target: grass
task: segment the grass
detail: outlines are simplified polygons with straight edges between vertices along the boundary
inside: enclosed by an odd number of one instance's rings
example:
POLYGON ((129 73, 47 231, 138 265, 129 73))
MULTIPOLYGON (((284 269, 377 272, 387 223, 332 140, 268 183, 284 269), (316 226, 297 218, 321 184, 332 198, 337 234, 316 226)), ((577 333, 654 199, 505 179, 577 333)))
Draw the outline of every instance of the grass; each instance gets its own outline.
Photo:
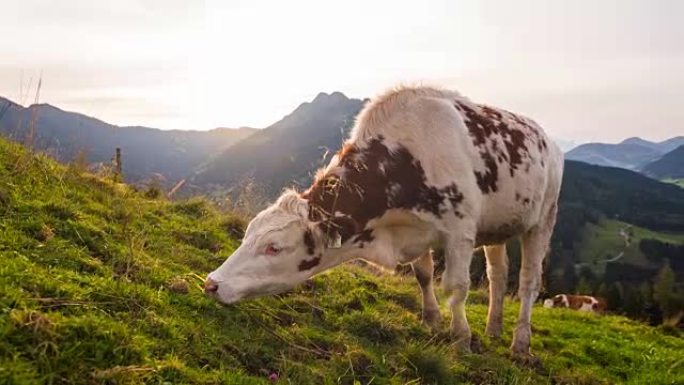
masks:
POLYGON ((646 258, 639 248, 639 242, 643 239, 655 239, 664 242, 676 244, 684 244, 684 234, 673 234, 662 232, 658 232, 635 226, 616 220, 603 220, 597 224, 588 223, 585 228, 581 243, 579 247, 580 253, 580 261, 590 264, 594 271, 602 274, 605 269, 605 263, 600 262, 618 256, 621 252, 625 253, 621 261, 639 266, 650 266, 651 262, 646 258), (626 247, 624 237, 620 235, 621 229, 630 234, 630 242, 626 247))
MULTIPOLYGON (((447 333, 430 334, 418 321, 420 301, 415 280, 400 276, 380 276, 359 266, 348 264, 316 277, 290 293, 224 307, 202 295, 198 279, 220 264, 236 246, 241 223, 234 216, 218 212, 202 199, 179 202, 151 199, 127 186, 114 183, 58 165, 44 156, 27 155, 21 148, 0 140, 0 379, 0 384, 259 384, 275 382, 286 384, 537 384, 542 383, 577 384, 641 383, 665 384, 684 383, 684 339, 679 331, 654 328, 616 316, 601 317, 563 310, 535 308, 533 349, 543 362, 543 369, 518 365, 509 358, 506 345, 484 338, 482 354, 458 355, 447 333)), ((483 292, 473 292, 467 314, 476 333, 483 331, 486 309, 483 292)), ((518 304, 507 300, 505 339, 510 340, 518 304)))

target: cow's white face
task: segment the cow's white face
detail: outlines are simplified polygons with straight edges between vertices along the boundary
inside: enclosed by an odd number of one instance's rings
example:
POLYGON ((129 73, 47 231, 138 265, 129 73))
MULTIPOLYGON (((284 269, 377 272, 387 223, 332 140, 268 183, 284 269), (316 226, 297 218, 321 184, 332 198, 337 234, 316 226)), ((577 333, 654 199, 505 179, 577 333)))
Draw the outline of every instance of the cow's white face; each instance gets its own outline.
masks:
POLYGON ((258 214, 248 225, 242 244, 220 267, 208 275, 205 287, 207 293, 223 303, 229 304, 244 299, 283 292, 302 282, 323 269, 322 257, 323 251, 323 244, 308 218, 308 203, 293 192, 284 194, 275 204, 258 214))

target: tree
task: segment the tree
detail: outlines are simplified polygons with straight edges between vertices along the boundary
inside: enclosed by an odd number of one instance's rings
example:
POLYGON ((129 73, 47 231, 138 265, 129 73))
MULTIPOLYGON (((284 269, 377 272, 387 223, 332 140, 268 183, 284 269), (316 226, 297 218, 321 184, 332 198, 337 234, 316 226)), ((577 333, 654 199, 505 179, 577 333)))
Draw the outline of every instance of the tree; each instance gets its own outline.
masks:
POLYGON ((645 300, 640 289, 630 285, 626 285, 624 288, 623 301, 623 308, 626 314, 632 317, 636 317, 641 318, 641 316, 645 315, 644 309, 645 307, 645 300))
POLYGON ((577 294, 586 295, 590 295, 594 292, 590 284, 587 279, 583 276, 582 276, 579 281, 576 288, 576 292, 577 294))
POLYGON ((673 315, 677 310, 677 297, 675 291, 675 275, 668 262, 666 262, 657 275, 653 288, 653 296, 654 300, 658 305, 662 311, 664 316, 667 317, 673 315))
POLYGON ((623 293, 624 291, 621 282, 615 282, 613 283, 608 283, 605 291, 606 293, 605 297, 608 303, 609 308, 613 310, 623 310, 623 293))

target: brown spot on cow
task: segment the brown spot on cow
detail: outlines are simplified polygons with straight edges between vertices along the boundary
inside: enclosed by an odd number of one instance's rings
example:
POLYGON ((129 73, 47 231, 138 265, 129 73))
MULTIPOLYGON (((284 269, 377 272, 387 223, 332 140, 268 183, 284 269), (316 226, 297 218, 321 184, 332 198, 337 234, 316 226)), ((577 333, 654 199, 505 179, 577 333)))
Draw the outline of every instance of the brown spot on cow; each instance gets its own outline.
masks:
POLYGON ((307 249, 307 253, 312 256, 315 252, 315 242, 312 231, 308 228, 304 233, 303 239, 305 245, 307 249))
POLYGON ((497 183, 498 181, 498 165, 496 161, 489 152, 481 152, 480 154, 485 164, 485 172, 474 171, 477 183, 481 191, 486 194, 496 192, 498 189, 497 183))
POLYGON ((480 149, 480 154, 485 166, 485 171, 474 171, 480 190, 486 194, 496 192, 498 188, 498 164, 507 164, 510 176, 514 177, 515 173, 529 156, 529 150, 526 143, 527 133, 519 128, 523 126, 536 137, 540 137, 538 130, 531 124, 524 119, 514 114, 506 112, 505 117, 502 112, 487 106, 472 106, 458 100, 454 105, 464 115, 464 121, 474 145, 480 149), (499 147, 498 138, 502 140, 505 150, 499 147), (512 127, 509 123, 512 119, 514 123, 512 127))
POLYGON ((320 229, 326 234, 338 233, 344 242, 365 229, 367 223, 372 219, 381 217, 388 209, 402 209, 428 212, 440 218, 452 208, 453 215, 459 216, 458 207, 463 199, 463 195, 454 184, 439 188, 427 185, 427 178, 420 162, 414 158, 406 148, 399 146, 391 151, 383 144, 384 138, 381 136, 371 139, 364 148, 347 145, 338 154, 338 166, 344 169, 339 175, 333 171, 327 174, 319 175, 310 189, 303 193, 302 197, 308 200, 310 205, 309 219, 319 222, 320 229))
POLYGON ((321 255, 319 255, 315 257, 307 260, 303 260, 298 266, 298 270, 300 271, 304 271, 309 270, 320 264, 321 259, 321 255))

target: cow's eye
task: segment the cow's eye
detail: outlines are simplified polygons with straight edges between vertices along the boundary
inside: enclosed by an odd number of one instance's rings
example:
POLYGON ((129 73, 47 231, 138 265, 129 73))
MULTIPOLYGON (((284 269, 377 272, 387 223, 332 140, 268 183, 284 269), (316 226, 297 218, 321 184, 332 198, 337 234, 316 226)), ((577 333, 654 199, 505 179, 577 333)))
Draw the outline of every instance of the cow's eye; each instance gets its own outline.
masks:
POLYGON ((264 251, 265 254, 268 255, 276 255, 280 253, 282 249, 274 244, 270 244, 268 245, 267 245, 264 251))

